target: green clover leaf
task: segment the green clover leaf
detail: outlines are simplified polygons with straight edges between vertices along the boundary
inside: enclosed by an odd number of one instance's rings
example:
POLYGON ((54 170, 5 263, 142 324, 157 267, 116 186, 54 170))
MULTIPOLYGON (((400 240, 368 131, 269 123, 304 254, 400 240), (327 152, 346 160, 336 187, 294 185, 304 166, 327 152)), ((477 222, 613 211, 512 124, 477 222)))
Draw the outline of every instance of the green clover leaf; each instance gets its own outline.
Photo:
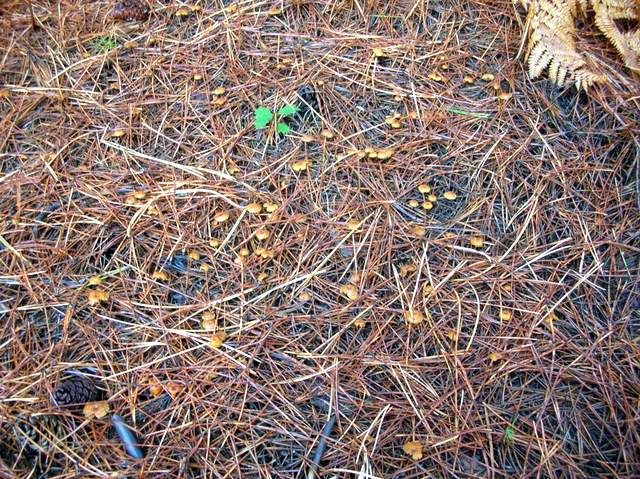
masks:
POLYGON ((280 117, 287 117, 292 115, 296 113, 298 110, 297 106, 293 105, 286 105, 282 107, 277 112, 280 117))
POLYGON ((268 108, 264 107, 260 107, 255 110, 255 127, 258 129, 264 129, 269 123, 273 117, 273 113, 268 108))
POLYGON ((278 124, 277 122, 276 128, 277 132, 281 134, 287 134, 291 131, 290 127, 287 124, 280 122, 278 124))

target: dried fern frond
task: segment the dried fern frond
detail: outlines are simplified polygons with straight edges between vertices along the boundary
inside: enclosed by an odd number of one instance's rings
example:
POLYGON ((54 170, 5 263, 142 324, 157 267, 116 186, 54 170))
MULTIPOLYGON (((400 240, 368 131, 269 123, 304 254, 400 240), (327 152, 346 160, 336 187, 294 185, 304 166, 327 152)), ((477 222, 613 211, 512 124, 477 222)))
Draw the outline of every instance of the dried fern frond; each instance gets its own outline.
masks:
POLYGON ((635 31, 623 32, 617 27, 615 20, 640 20, 640 2, 637 0, 593 0, 593 6, 595 14, 595 22, 597 27, 607 38, 618 51, 628 68, 638 71, 640 71, 640 30, 636 29, 635 31))
POLYGON ((527 51, 529 75, 533 78, 538 78, 547 68, 549 77, 557 86, 562 86, 569 82, 573 83, 579 88, 586 88, 595 83, 606 81, 605 77, 590 70, 583 56, 578 53, 575 46, 575 34, 574 19, 577 14, 586 10, 586 0, 520 0, 524 7, 528 8, 527 21, 527 26, 530 33, 527 51))

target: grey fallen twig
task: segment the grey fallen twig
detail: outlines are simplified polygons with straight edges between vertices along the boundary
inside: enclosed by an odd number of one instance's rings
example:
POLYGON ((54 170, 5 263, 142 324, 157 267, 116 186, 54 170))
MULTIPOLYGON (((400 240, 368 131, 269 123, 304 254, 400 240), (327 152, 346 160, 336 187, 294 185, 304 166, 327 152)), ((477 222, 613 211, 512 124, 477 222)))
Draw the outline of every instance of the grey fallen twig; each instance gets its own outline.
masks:
POLYGON ((144 453, 138 445, 137 439, 132 430, 121 416, 113 414, 111 418, 112 423, 120 439, 129 455, 137 459, 141 459, 144 457, 144 453))
POLYGON ((334 412, 329 419, 322 430, 321 437, 313 457, 311 466, 307 475, 307 479, 315 479, 318 468, 326 447, 327 438, 331 433, 334 427, 337 417, 337 416, 334 412))

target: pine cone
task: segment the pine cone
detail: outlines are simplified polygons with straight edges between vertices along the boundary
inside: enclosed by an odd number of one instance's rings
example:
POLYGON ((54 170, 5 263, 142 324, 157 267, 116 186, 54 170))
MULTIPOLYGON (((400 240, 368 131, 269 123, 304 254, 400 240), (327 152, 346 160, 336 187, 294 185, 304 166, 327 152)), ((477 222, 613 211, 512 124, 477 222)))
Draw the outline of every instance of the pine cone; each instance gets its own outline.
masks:
POLYGON ((89 378, 77 376, 73 376, 61 382, 54 392, 53 397, 54 403, 59 406, 77 405, 95 401, 100 399, 101 392, 93 381, 89 378))
POLYGON ((112 12, 112 18, 118 21, 134 21, 132 20, 142 21, 147 19, 149 14, 149 8, 147 4, 144 0, 122 0, 116 4, 112 12))

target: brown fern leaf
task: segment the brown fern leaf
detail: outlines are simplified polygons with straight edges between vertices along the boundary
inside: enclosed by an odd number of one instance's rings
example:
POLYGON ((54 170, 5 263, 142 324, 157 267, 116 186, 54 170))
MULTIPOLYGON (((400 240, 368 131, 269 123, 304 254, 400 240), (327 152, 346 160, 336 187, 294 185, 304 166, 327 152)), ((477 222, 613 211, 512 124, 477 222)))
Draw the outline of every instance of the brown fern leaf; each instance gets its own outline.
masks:
POLYGON ((621 31, 616 24, 614 20, 640 20, 640 1, 636 0, 592 0, 595 14, 595 23, 599 30, 603 33, 616 49, 624 60, 626 66, 631 69, 636 71, 640 71, 640 29, 626 32, 621 31))
POLYGON ((528 9, 527 20, 529 39, 527 51, 529 75, 533 78, 537 78, 547 69, 549 77, 557 86, 562 86, 569 82, 573 83, 579 88, 586 88, 595 83, 607 81, 605 77, 597 74, 590 70, 583 56, 578 53, 575 46, 575 31, 574 22, 575 16, 587 9, 586 0, 521 0, 522 4, 528 9))

